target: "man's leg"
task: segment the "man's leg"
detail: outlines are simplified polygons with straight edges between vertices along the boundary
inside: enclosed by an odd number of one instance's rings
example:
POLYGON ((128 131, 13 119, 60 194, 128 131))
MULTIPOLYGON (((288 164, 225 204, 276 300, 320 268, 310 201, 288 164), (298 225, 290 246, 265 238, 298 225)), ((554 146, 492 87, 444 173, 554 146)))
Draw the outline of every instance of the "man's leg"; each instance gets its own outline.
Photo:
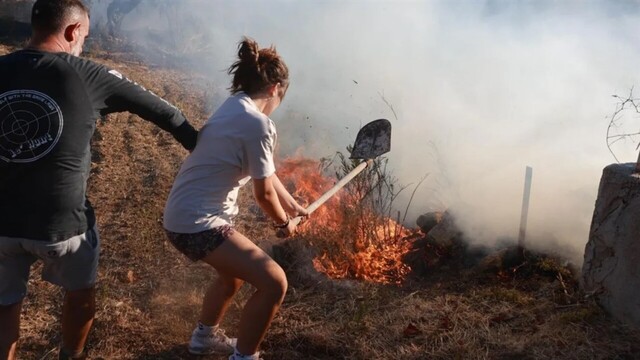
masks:
POLYGON ((62 313, 62 334, 63 342, 61 351, 71 358, 82 355, 89 331, 90 331, 95 315, 95 287, 87 289, 70 291, 66 291, 62 313))
POLYGON ((66 290, 62 312, 62 345, 60 352, 60 359, 75 358, 82 358, 85 344, 94 319, 95 311, 95 287, 100 244, 97 229, 93 228, 84 233, 61 242, 46 244, 33 244, 35 250, 45 263, 42 276, 44 280, 60 286, 66 290))
POLYGON ((19 302, 11 305, 0 306, 0 359, 14 360, 16 351, 17 342, 19 337, 20 315, 22 304, 22 299, 19 302))
POLYGON ((0 360, 8 359, 12 360, 16 358, 16 350, 20 329, 20 315, 24 298, 27 292, 27 283, 31 264, 37 259, 22 248, 22 239, 4 237, 0 236, 0 360))

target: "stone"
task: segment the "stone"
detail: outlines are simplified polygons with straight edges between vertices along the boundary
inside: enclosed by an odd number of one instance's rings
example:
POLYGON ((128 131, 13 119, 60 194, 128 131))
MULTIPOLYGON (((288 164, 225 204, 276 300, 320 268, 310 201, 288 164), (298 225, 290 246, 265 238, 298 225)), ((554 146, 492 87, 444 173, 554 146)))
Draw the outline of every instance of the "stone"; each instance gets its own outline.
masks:
POLYGON ((426 234, 438 224, 442 221, 443 216, 443 212, 429 212, 419 216, 416 221, 416 223, 420 228, 422 232, 426 234))
POLYGON ((613 164, 604 168, 600 183, 588 240, 585 250, 581 281, 583 288, 587 294, 592 294, 598 303, 615 318, 640 328, 640 174, 634 174, 635 163, 630 164, 613 164))
POLYGON ((452 215, 448 212, 445 212, 441 217, 437 224, 431 228, 428 232, 427 237, 431 242, 439 246, 446 248, 451 248, 462 234, 460 230, 456 225, 452 215))

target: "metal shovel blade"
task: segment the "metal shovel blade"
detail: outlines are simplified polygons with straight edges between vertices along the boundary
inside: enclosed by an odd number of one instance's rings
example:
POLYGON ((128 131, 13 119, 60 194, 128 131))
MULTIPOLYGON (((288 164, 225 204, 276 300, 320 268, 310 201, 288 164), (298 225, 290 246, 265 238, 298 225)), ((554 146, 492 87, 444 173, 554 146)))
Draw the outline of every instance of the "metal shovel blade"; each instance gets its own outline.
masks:
POLYGON ((351 153, 350 158, 355 159, 373 159, 381 155, 390 151, 391 133, 391 123, 385 119, 379 119, 371 122, 362 127, 358 133, 351 153))
MULTIPOLYGON (((329 190, 307 207, 309 214, 313 212, 373 162, 376 157, 390 151, 391 129, 391 123, 385 119, 378 119, 367 124, 358 132, 350 158, 355 159, 365 159, 361 163, 342 178, 329 190)), ((289 220, 297 225, 303 218, 299 216, 289 220)), ((279 237, 285 237, 284 230, 278 230, 276 234, 279 237)))

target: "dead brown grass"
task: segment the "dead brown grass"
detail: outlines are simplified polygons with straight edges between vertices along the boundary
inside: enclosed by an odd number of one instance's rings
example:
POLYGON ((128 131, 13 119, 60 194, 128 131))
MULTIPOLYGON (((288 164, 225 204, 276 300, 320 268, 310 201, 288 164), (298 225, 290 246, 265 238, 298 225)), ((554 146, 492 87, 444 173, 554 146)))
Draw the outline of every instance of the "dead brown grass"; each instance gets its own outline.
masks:
MULTIPOLYGON (((495 272, 482 272, 456 267, 446 260, 431 268, 428 275, 412 278, 400 286, 382 285, 350 280, 331 280, 319 275, 301 274, 298 269, 309 269, 310 257, 298 256, 298 268, 288 267, 290 287, 284 303, 263 345, 265 359, 635 359, 640 355, 640 336, 638 332, 612 320, 581 295, 572 277, 556 277, 563 267, 538 265, 526 276, 500 276, 495 272)), ((203 291, 215 275, 207 266, 188 262, 166 242, 160 223, 164 201, 180 162, 186 154, 168 135, 134 116, 120 113, 99 122, 94 142, 93 171, 89 188, 90 199, 96 207, 103 244, 99 274, 97 318, 89 339, 88 348, 93 359, 189 359, 185 344, 196 320, 203 291)), ((60 290, 40 280, 37 264, 33 270, 22 317, 21 359, 55 359, 59 338, 60 290)), ((207 93, 199 76, 163 69, 151 69, 141 64, 123 63, 98 58, 179 106, 192 121, 199 123, 209 115, 207 93)), ((238 220, 240 229, 264 246, 272 243, 272 234, 264 229, 259 210, 252 206, 249 191, 242 192, 243 212, 238 220)), ((230 334, 234 334, 240 308, 251 293, 251 287, 244 286, 224 324, 230 334)), ((308 239, 294 239, 289 243, 294 257, 298 248, 313 249, 308 239)), ((0 54, 12 49, 0 44, 0 54)))

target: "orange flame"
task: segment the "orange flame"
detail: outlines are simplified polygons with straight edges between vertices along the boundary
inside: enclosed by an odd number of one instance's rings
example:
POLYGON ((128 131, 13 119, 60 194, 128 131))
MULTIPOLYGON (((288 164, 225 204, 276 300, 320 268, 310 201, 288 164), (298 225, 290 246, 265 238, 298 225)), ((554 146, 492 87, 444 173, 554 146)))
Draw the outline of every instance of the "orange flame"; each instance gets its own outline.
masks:
MULTIPOLYGON (((359 205, 361 197, 357 194, 351 194, 342 189, 312 214, 308 224, 301 229, 302 236, 312 238, 322 253, 312 261, 316 270, 336 279, 351 278, 380 283, 401 283, 409 273, 411 269, 401 258, 410 251, 411 243, 405 239, 411 232, 394 220, 376 214, 370 209, 359 205)), ((298 155, 281 161, 277 173, 288 189, 294 189, 291 194, 302 204, 305 200, 311 202, 318 198, 333 186, 336 180, 323 174, 319 161, 312 160, 298 155)))

